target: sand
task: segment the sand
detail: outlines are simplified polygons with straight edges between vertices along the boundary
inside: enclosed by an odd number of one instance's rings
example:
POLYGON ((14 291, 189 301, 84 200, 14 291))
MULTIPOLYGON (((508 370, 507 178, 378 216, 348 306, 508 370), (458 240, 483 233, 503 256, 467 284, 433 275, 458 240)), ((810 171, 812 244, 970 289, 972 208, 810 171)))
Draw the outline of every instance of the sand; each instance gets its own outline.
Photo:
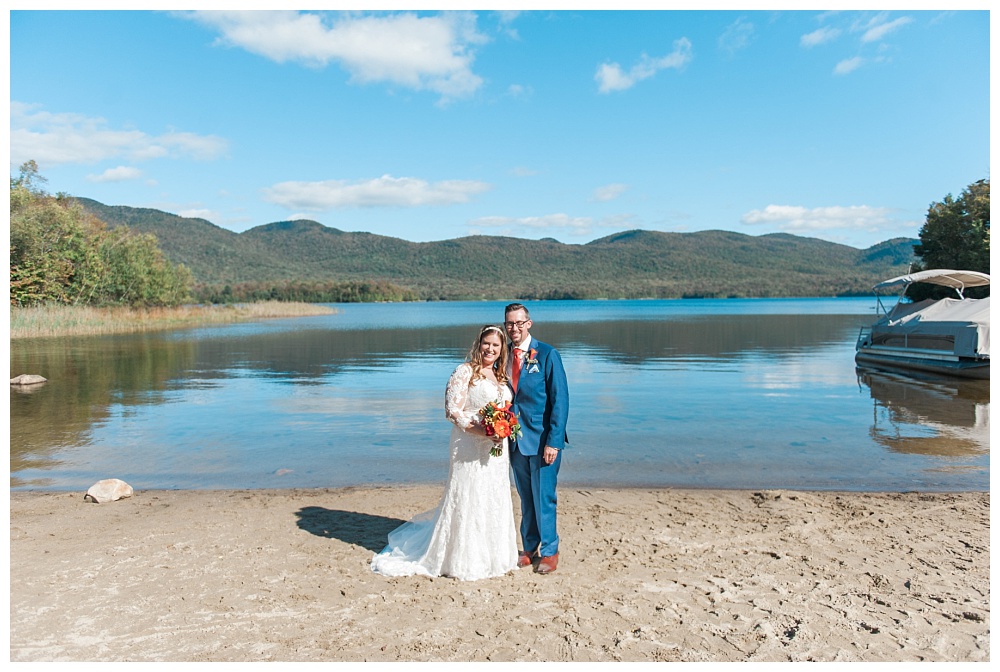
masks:
POLYGON ((316 490, 138 491, 132 498, 105 504, 85 503, 81 493, 11 492, 10 659, 16 661, 989 661, 990 649, 989 493, 887 494, 768 491, 647 490, 560 488, 561 563, 557 572, 546 577, 525 569, 479 582, 420 577, 386 579, 369 571, 370 556, 384 545, 386 534, 405 519, 436 504, 440 487, 399 487, 316 490))

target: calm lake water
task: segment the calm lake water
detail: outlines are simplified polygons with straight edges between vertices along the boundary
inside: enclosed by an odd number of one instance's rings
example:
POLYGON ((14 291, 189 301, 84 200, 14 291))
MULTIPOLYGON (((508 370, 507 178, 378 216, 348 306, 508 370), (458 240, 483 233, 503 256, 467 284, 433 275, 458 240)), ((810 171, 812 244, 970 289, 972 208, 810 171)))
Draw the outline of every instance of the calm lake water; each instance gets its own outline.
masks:
MULTIPOLYGON (((177 331, 154 335, 14 341, 11 346, 11 376, 35 372, 50 382, 30 392, 11 391, 11 489, 83 490, 101 478, 120 477, 139 489, 282 488, 444 482, 450 426, 443 414, 444 385, 483 324, 501 322, 503 301, 405 304, 339 304, 334 315, 177 331)), ((559 478, 563 485, 950 491, 989 490, 989 382, 923 379, 856 369, 852 355, 859 328, 873 320, 873 299, 558 301, 532 303, 533 335, 561 349, 570 385, 569 445, 559 478)))

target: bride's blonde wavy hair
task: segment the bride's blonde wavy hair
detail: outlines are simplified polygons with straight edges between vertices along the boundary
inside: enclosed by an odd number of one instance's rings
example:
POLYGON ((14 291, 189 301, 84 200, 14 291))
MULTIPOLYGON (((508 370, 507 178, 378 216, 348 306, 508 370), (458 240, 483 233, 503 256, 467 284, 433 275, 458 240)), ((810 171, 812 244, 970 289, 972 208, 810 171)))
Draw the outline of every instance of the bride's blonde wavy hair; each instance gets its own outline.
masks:
POLYGON ((501 342, 500 352, 492 367, 497 380, 501 385, 508 381, 507 368, 507 362, 509 355, 507 345, 507 337, 503 328, 497 325, 484 325, 481 329, 469 352, 468 361, 472 365, 473 373, 472 380, 486 377, 482 371, 484 365, 480 346, 484 337, 488 334, 494 332, 499 335, 501 342))

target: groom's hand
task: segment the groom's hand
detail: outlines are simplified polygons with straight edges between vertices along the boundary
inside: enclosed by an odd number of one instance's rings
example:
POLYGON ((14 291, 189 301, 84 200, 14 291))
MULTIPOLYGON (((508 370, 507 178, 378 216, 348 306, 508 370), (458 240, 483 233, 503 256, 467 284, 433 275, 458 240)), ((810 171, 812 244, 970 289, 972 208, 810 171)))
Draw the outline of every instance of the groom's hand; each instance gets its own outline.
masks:
POLYGON ((546 445, 544 448, 542 457, 545 465, 551 465, 555 461, 558 456, 558 450, 550 446, 546 445))

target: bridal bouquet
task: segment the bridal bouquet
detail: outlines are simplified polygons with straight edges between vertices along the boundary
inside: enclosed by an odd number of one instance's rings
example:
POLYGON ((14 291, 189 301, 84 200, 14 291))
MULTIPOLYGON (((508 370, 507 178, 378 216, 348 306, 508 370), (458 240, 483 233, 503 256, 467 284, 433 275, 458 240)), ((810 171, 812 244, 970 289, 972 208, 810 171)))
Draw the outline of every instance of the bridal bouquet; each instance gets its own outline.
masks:
MULTIPOLYGON (((511 410, 511 403, 507 401, 504 405, 500 405, 496 402, 490 402, 478 412, 482 419, 481 423, 485 429, 487 436, 495 436, 501 438, 511 438, 516 439, 521 433, 521 427, 516 416, 511 410)), ((494 446, 489 453, 494 457, 502 455, 502 444, 494 446)))

